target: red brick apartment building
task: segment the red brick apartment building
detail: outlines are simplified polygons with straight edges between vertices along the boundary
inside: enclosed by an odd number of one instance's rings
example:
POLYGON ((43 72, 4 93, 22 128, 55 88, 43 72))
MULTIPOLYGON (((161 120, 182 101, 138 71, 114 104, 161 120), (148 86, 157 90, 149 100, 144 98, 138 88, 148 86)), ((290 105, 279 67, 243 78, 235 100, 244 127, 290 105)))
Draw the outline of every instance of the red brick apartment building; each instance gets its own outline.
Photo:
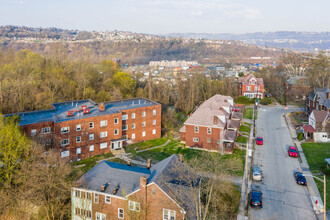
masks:
POLYGON ((196 214, 196 206, 200 203, 198 189, 199 182, 197 179, 195 195, 190 184, 183 183, 181 172, 189 168, 183 161, 182 154, 179 159, 178 155, 173 155, 152 166, 149 159, 148 168, 139 167, 128 164, 121 164, 107 161, 103 161, 98 164, 81 177, 78 181, 79 186, 72 188, 71 196, 72 212, 72 219, 76 220, 87 219, 106 220, 110 219, 153 220, 197 219, 196 214))
POLYGON ((247 75, 249 76, 244 77, 240 77, 238 78, 239 88, 239 95, 241 96, 245 96, 249 98, 254 98, 259 97, 257 98, 263 99, 264 87, 263 79, 261 78, 257 78, 252 74, 247 75))
POLYGON ((88 157, 101 154, 108 153, 114 150, 122 148, 124 144, 139 142, 153 139, 161 137, 161 104, 142 98, 124 100, 97 104, 91 100, 86 100, 57 103, 52 104, 52 108, 46 110, 18 113, 21 120, 19 124, 26 135, 46 145, 58 148, 61 152, 61 157, 68 157, 72 160, 79 160, 88 157))
POLYGON ((188 147, 203 149, 214 151, 218 151, 222 153, 232 153, 238 130, 241 122, 242 114, 234 111, 234 105, 233 98, 229 96, 215 95, 203 103, 186 121, 180 130, 181 138, 181 142, 185 143, 188 147))

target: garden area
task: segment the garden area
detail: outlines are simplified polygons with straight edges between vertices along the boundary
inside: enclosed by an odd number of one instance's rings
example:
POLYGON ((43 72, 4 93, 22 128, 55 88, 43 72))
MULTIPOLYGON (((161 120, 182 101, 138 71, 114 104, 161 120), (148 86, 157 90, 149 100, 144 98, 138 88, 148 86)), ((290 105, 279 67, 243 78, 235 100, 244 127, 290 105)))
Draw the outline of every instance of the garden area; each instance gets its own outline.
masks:
POLYGON ((245 110, 243 114, 243 118, 250 119, 254 118, 253 117, 253 108, 245 108, 245 110))
MULTIPOLYGON (((330 157, 330 144, 328 143, 303 143, 302 146, 305 155, 310 168, 310 170, 313 174, 314 175, 322 179, 323 179, 323 174, 327 175, 326 176, 327 190, 327 198, 330 198, 330 169, 328 168, 327 168, 325 159, 330 157)), ((324 186, 322 182, 316 179, 315 178, 315 182, 319 190, 320 194, 323 200, 323 198, 324 186)), ((330 210, 330 204, 328 201, 327 204, 327 210, 330 210)))

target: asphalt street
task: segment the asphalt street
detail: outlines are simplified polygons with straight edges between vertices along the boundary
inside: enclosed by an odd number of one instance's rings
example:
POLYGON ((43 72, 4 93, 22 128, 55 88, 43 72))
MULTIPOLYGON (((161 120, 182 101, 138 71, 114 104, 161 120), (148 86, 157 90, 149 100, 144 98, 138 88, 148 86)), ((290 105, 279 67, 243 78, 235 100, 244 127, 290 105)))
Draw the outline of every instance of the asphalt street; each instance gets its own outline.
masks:
POLYGON ((293 143, 283 115, 289 112, 300 110, 297 108, 290 108, 286 110, 281 106, 260 106, 258 108, 256 137, 261 136, 265 140, 262 146, 256 144, 253 154, 253 158, 252 165, 258 165, 262 169, 264 177, 262 182, 252 182, 251 188, 259 190, 263 193, 263 209, 249 207, 249 219, 256 219, 261 220, 265 219, 284 220, 304 219, 308 220, 316 219, 308 192, 307 187, 298 185, 296 183, 293 175, 294 171, 302 171, 298 159, 289 157, 287 152, 288 146, 293 145, 293 143))

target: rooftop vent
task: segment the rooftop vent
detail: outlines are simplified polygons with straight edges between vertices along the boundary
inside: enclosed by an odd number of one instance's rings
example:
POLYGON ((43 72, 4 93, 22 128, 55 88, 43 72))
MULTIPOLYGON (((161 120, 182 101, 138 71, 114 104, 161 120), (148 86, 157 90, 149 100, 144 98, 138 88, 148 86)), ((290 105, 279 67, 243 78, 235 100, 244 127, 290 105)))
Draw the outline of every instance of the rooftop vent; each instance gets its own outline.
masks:
POLYGON ((90 114, 90 110, 91 109, 87 108, 83 110, 84 112, 84 114, 90 114))
POLYGON ((83 105, 81 106, 81 110, 85 111, 83 110, 87 109, 87 105, 83 105))
POLYGON ((71 111, 67 111, 67 116, 69 117, 74 116, 74 111, 70 110, 71 111))
POLYGON ((105 111, 105 108, 104 103, 100 103, 99 106, 99 111, 105 111))

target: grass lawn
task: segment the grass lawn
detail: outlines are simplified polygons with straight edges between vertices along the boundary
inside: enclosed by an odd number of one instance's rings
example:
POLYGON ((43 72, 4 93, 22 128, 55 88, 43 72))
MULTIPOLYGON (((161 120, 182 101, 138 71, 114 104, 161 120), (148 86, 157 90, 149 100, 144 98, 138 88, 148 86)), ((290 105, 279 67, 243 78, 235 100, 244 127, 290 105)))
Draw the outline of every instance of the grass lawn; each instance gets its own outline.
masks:
MULTIPOLYGON (((201 158, 199 159, 205 158, 204 154, 214 154, 218 156, 220 160, 229 160, 235 158, 237 159, 238 167, 240 167, 231 173, 232 174, 242 176, 244 171, 245 151, 238 149, 234 149, 233 155, 225 155, 223 156, 217 153, 185 148, 183 146, 179 141, 172 140, 169 144, 163 147, 155 149, 148 151, 137 153, 133 153, 132 159, 137 159, 142 158, 146 161, 149 157, 152 161, 152 163, 156 163, 174 154, 183 154, 185 160, 189 165, 189 161, 194 158, 201 158)), ((213 169, 212 166, 208 168, 213 169)))
POLYGON ((124 146, 126 153, 128 153, 133 152, 137 150, 140 150, 150 148, 157 146, 163 145, 167 140, 166 138, 158 138, 160 139, 156 139, 143 142, 132 144, 125 147, 124 146))
POLYGON ((245 108, 243 115, 243 118, 250 119, 254 118, 253 117, 253 108, 245 108))
POLYGON ((239 131, 244 132, 248 132, 249 133, 251 129, 250 128, 249 126, 242 125, 241 127, 240 125, 239 131))
POLYGON ((239 135, 236 140, 236 142, 241 143, 247 143, 248 139, 248 137, 246 137, 239 135))
MULTIPOLYGON (((326 163, 324 159, 329 158, 330 158, 330 144, 328 143, 303 143, 302 146, 305 155, 312 173, 318 173, 322 172, 326 174, 327 192, 327 198, 330 198, 330 173, 329 169, 326 169, 326 163)), ((316 179, 315 180, 322 198, 323 200, 323 192, 324 186, 322 182, 316 179)), ((327 202, 327 210, 330 210, 330 202, 327 202)), ((317 176, 322 179, 323 179, 323 176, 317 176)))

